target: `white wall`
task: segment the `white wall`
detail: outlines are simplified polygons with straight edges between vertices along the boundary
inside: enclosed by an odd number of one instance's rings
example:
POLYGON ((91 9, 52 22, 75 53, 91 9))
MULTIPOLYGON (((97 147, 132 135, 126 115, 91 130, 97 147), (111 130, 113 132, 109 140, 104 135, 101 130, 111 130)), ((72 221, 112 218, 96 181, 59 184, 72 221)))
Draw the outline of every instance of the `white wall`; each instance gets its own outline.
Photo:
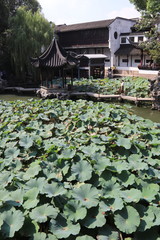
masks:
POLYGON ((111 51, 111 66, 116 65, 116 61, 115 56, 114 54, 116 50, 120 47, 120 34, 123 33, 131 32, 131 30, 130 28, 137 22, 135 21, 134 21, 117 17, 114 21, 114 22, 111 23, 109 27, 109 47, 111 51), (118 39, 115 39, 114 34, 116 31, 118 35, 117 38, 118 39))

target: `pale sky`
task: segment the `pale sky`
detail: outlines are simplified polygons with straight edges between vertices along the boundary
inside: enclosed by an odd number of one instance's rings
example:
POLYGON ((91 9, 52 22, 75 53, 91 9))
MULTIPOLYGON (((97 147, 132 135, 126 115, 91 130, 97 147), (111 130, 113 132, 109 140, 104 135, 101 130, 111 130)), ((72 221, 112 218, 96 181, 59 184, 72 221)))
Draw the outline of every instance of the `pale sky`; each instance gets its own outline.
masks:
POLYGON ((130 18, 139 17, 140 15, 136 10, 133 4, 130 3, 129 0, 38 0, 42 8, 42 11, 46 19, 55 23, 56 25, 61 24, 73 24, 87 22, 102 20, 116 18, 114 17, 119 17, 130 18))

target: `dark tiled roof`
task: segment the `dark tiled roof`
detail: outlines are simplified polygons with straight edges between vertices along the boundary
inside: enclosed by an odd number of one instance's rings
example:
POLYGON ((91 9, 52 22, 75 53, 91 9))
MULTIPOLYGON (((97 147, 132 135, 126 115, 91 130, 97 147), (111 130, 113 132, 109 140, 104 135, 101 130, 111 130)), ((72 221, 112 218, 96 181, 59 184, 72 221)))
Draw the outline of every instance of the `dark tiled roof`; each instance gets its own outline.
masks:
POLYGON ((36 58, 31 58, 31 64, 36 67, 44 67, 57 68, 70 65, 71 66, 72 66, 76 65, 77 61, 77 60, 65 51, 59 44, 55 38, 54 38, 50 45, 47 49, 47 50, 42 53, 41 56, 40 56, 36 58))
POLYGON ((124 44, 122 45, 121 45, 119 49, 115 52, 115 55, 121 56, 120 55, 122 56, 127 55, 139 55, 141 54, 141 50, 140 49, 135 47, 135 46, 128 44, 124 44))
POLYGON ((115 19, 111 19, 109 20, 105 20, 90 22, 75 24, 69 25, 63 24, 65 25, 60 25, 56 26, 55 32, 56 31, 64 32, 67 31, 75 31, 88 29, 103 28, 108 27, 114 20, 115 19))
POLYGON ((136 20, 134 19, 130 19, 119 17, 118 17, 114 19, 103 20, 90 22, 74 24, 70 25, 62 24, 64 25, 57 25, 55 29, 55 32, 61 31, 59 32, 74 31, 83 30, 87 29, 104 28, 108 27, 115 19, 121 19, 123 20, 136 22, 136 20))
POLYGON ((125 33, 121 33, 120 36, 124 36, 135 35, 142 35, 146 34, 142 31, 138 32, 131 32, 125 33))

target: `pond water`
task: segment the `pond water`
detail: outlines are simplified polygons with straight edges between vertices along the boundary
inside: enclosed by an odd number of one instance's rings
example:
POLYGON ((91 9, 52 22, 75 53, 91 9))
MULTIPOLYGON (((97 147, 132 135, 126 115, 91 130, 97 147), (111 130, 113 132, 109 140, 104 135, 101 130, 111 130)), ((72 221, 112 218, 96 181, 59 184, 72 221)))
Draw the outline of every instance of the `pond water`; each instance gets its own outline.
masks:
MULTIPOLYGON (((135 105, 125 104, 126 107, 132 112, 137 115, 146 119, 149 119, 155 122, 160 123, 160 112, 155 110, 151 110, 151 108, 150 106, 146 107, 136 107, 135 105)), ((34 96, 26 96, 18 95, 4 94, 0 94, 0 100, 12 101, 17 100, 23 100, 25 101, 31 98, 36 99, 38 99, 38 97, 34 96)), ((120 103, 119 105, 121 105, 120 103)))

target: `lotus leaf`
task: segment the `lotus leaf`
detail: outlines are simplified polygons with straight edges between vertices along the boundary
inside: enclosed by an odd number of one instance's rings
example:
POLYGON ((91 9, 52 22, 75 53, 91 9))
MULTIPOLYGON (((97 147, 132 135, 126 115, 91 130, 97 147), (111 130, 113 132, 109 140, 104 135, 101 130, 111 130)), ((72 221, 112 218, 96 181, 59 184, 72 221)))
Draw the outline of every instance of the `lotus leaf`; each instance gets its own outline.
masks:
POLYGON ((43 189, 43 194, 44 192, 47 196, 48 197, 50 198, 65 194, 66 193, 66 189, 61 185, 55 182, 51 183, 53 184, 46 184, 43 189))
MULTIPOLYGON (((160 238, 159 230, 160 220, 159 204, 160 200, 159 187, 160 180, 159 169, 160 158, 159 151, 160 130, 158 125, 129 113, 125 107, 105 103, 80 100, 74 102, 70 100, 62 101, 55 100, 35 100, 12 102, 1 101, 0 108, 0 148, 0 211, 1 215, 0 226, 0 239, 42 239, 47 240, 64 239, 68 240, 83 239, 117 240, 121 238, 139 240, 145 239, 156 240, 160 238), (3 218, 6 214, 8 223, 13 219, 18 226, 16 231, 11 227, 11 232, 6 234, 4 230, 8 229, 3 218), (20 214, 20 221, 16 220, 20 214), (9 234, 14 235, 9 238, 9 234)), ((98 90, 104 92, 113 91, 110 86, 112 80, 99 80, 98 90), (103 89, 107 82, 109 89, 103 89)), ((96 80, 88 80, 88 88, 95 89, 96 80)), ((142 86, 136 84, 134 88, 129 90, 134 93, 142 86)), ((131 88, 130 81, 126 77, 126 87, 131 88)), ((118 80, 114 79, 113 84, 117 85, 118 80)), ((136 80, 132 79, 132 85, 136 80)))
POLYGON ((121 210, 124 206, 123 200, 121 198, 117 197, 115 198, 109 198, 104 200, 100 202, 100 209, 104 212, 110 211, 114 212, 118 210, 121 210))
POLYGON ((13 210, 15 211, 9 211, 5 212, 2 214, 1 215, 1 219, 3 219, 3 224, 1 228, 1 230, 3 234, 5 237, 9 237, 10 238, 14 236, 15 232, 17 232, 22 226, 24 222, 24 217, 22 212, 18 210, 13 210))
POLYGON ((86 217, 87 213, 87 211, 85 207, 81 207, 80 204, 79 204, 75 201, 70 201, 69 203, 65 205, 64 210, 65 217, 66 215, 68 220, 69 218, 69 220, 77 222, 78 220, 83 219, 86 217))
POLYGON ((24 194, 24 200, 25 200, 23 204, 23 207, 27 209, 30 209, 36 207, 39 201, 37 198, 39 191, 39 189, 35 188, 33 188, 29 190, 24 194))
POLYGON ((46 234, 42 232, 43 233, 35 233, 33 236, 32 240, 46 240, 47 238, 46 239, 46 234))
POLYGON ((76 151, 73 149, 71 149, 67 148, 69 149, 64 149, 61 153, 61 155, 59 155, 59 158, 68 159, 72 159, 75 155, 76 151))
POLYGON ((46 183, 45 178, 43 177, 38 177, 40 178, 35 179, 37 178, 31 179, 26 183, 25 188, 29 190, 30 189, 34 188, 39 189, 40 193, 42 191, 43 187, 46 183))
POLYGON ((148 229, 149 229, 154 226, 154 222, 153 224, 155 217, 155 216, 151 208, 150 207, 146 207, 140 204, 138 204, 137 206, 136 204, 136 209, 138 212, 140 216, 141 222, 140 220, 140 224, 137 230, 141 232, 143 232, 147 230, 148 229))
POLYGON ((28 135, 23 135, 25 136, 21 136, 19 141, 19 145, 22 147, 26 148, 27 149, 31 147, 32 147, 33 143, 33 138, 28 135))
POLYGON ((8 158, 12 160, 14 159, 19 155, 20 151, 17 147, 12 147, 14 148, 10 148, 6 149, 4 153, 6 158, 8 158))
POLYGON ((50 231, 59 239, 65 238, 65 239, 71 235, 77 235, 79 233, 80 229, 80 225, 78 224, 73 224, 69 221, 65 221, 67 220, 62 217, 63 216, 58 216, 56 220, 52 219, 51 218, 50 225, 50 231))
POLYGON ((120 137, 122 138, 118 138, 117 142, 116 142, 118 146, 121 146, 125 148, 126 149, 130 149, 131 147, 131 140, 128 138, 120 137))
POLYGON ((30 164, 30 166, 24 174, 24 175, 23 179, 25 180, 29 180, 31 178, 35 177, 37 174, 38 176, 38 174, 41 170, 41 168, 38 162, 34 162, 30 164))
POLYGON ((140 217, 136 209, 131 206, 127 206, 122 209, 123 210, 117 210, 119 211, 115 212, 115 218, 114 216, 115 222, 115 224, 119 230, 125 233, 129 234, 135 232, 140 223, 140 217))
POLYGON ((101 227, 105 225, 106 221, 106 219, 104 213, 102 211, 101 212, 99 208, 91 208, 90 210, 89 208, 86 218, 82 221, 82 225, 83 225, 87 228, 91 229, 95 229, 97 227, 101 227))
POLYGON ((98 195, 99 193, 97 189, 90 184, 85 184, 83 185, 82 185, 78 188, 73 190, 73 196, 76 200, 80 201, 80 203, 81 205, 87 207, 85 208, 90 208, 96 206, 97 206, 98 202, 98 195))
POLYGON ((140 201, 142 195, 141 191, 137 189, 132 188, 129 190, 121 191, 121 195, 123 199, 127 202, 139 202, 139 199, 140 201))
POLYGON ((111 180, 107 182, 106 182, 104 186, 103 192, 103 196, 106 198, 111 198, 120 196, 120 192, 121 188, 119 184, 112 180, 111 180))
POLYGON ((118 231, 117 230, 113 228, 108 225, 105 225, 104 227, 100 229, 97 237, 98 240, 119 240, 119 235, 120 235, 118 231))
POLYGON ((49 206, 49 204, 45 204, 41 206, 39 206, 37 207, 32 210, 30 214, 31 219, 32 219, 40 223, 45 222, 46 222, 48 217, 55 219, 58 213, 57 209, 52 206, 49 206))
POLYGON ((23 190, 19 189, 16 190, 11 192, 10 193, 8 199, 6 202, 8 205, 15 206, 21 206, 23 203, 23 197, 24 193, 23 190))
POLYGON ((75 239, 77 240, 94 240, 94 238, 90 236, 86 235, 82 236, 80 236, 75 239))
POLYGON ((72 165, 72 166, 71 170, 73 174, 75 174, 78 180, 78 181, 82 182, 86 182, 85 181, 90 179, 92 175, 92 168, 90 164, 86 161, 81 161, 77 163, 72 165))
POLYGON ((150 184, 144 183, 142 186, 142 198, 143 198, 148 201, 151 201, 155 199, 155 195, 159 193, 159 185, 157 184, 152 183, 150 184))
POLYGON ((134 174, 130 174, 130 172, 128 171, 123 170, 118 176, 118 177, 121 181, 121 184, 126 187, 128 187, 128 186, 133 184, 135 181, 135 175, 134 174))

